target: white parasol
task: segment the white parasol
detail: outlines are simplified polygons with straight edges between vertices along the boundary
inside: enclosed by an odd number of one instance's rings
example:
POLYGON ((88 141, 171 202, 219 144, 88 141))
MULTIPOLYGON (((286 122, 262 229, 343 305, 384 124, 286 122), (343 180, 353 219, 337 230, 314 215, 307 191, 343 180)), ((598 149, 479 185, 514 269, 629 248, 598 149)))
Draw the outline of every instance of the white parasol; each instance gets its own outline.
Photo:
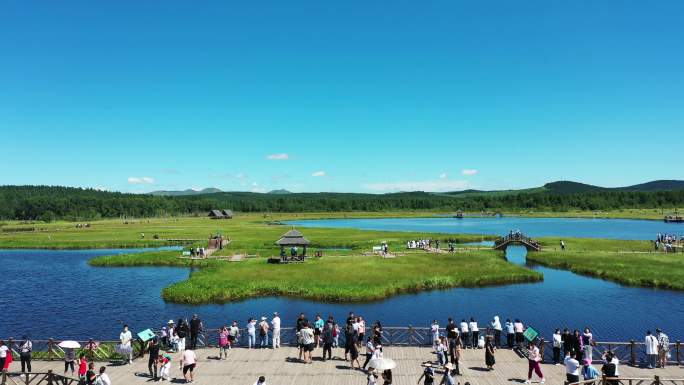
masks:
POLYGON ((378 358, 370 360, 369 366, 378 370, 383 371, 383 370, 392 369, 396 367, 396 363, 391 359, 387 358, 378 358))
POLYGON ((62 348, 73 349, 77 349, 81 347, 80 343, 79 343, 76 341, 70 340, 66 340, 68 341, 63 341, 58 344, 58 346, 62 348))

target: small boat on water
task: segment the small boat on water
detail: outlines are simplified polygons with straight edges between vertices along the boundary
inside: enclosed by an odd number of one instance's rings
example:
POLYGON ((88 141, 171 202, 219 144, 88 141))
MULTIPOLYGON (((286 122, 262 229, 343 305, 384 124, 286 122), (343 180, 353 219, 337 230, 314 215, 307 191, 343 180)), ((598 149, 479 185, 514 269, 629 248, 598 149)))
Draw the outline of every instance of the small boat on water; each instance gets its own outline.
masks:
POLYGON ((461 219, 464 217, 463 212, 460 210, 455 214, 454 218, 461 219))
POLYGON ((684 216, 676 215, 668 215, 664 217, 664 221, 670 223, 684 223, 684 216))

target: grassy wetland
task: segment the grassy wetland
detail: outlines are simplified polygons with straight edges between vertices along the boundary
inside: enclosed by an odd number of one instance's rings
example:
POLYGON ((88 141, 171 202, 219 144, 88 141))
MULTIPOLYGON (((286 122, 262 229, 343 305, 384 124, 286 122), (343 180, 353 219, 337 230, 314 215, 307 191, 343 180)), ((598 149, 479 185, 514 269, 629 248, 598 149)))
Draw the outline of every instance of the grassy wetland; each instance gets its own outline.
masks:
MULTIPOLYGON (((231 239, 231 245, 213 255, 220 256, 247 254, 257 256, 240 262, 180 259, 178 250, 153 251, 100 257, 91 260, 90 265, 101 267, 132 266, 151 266, 200 267, 187 280, 173 284, 163 289, 162 296, 167 301, 192 304, 229 302, 255 297, 281 295, 327 301, 361 301, 385 298, 400 293, 426 290, 539 281, 543 279, 541 273, 506 262, 501 253, 475 246, 457 247, 458 253, 428 253, 416 250, 407 251, 404 246, 407 240, 421 238, 452 239, 461 244, 493 239, 492 236, 318 228, 300 228, 312 244, 309 255, 321 249, 324 258, 313 258, 302 264, 278 265, 267 264, 264 257, 277 256, 280 250, 273 243, 291 226, 282 225, 282 221, 297 219, 360 217, 377 217, 378 213, 309 213, 272 215, 242 214, 231 220, 215 220, 193 217, 95 221, 84 227, 71 222, 39 223, 6 223, 2 226, 11 230, 0 232, 0 248, 106 248, 153 247, 173 245, 204 246, 209 235, 219 233, 231 239), (401 253, 396 258, 386 259, 363 255, 382 242, 389 242, 391 252, 401 253)), ((678 254, 652 253, 652 242, 597 239, 563 238, 567 245, 564 251, 559 248, 560 238, 540 238, 544 251, 527 255, 531 262, 607 279, 626 284, 684 290, 684 264, 678 254)), ((387 213, 381 216, 428 216, 422 212, 387 213)))
POLYGON ((527 261, 549 267, 567 270, 580 274, 604 279, 627 285, 660 288, 678 290, 684 290, 684 259, 682 253, 672 253, 654 252, 653 242, 647 241, 637 241, 594 239, 566 239, 566 250, 560 250, 558 238, 544 238, 540 241, 544 247, 542 252, 528 253, 527 261))

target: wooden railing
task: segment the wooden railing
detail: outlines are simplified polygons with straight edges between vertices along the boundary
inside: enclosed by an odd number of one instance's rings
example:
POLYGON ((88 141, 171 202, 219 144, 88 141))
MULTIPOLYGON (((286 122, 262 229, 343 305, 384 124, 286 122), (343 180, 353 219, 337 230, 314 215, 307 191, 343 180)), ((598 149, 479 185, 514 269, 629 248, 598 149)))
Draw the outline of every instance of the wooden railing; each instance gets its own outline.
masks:
MULTIPOLYGON (((604 342, 598 341, 592 349, 592 359, 599 361, 604 353, 611 351, 622 363, 637 366, 647 361, 644 343, 635 341, 623 342, 604 342)), ((381 336, 382 344, 388 346, 431 346, 433 341, 430 327, 384 327, 381 336)), ((98 342, 90 340, 81 342, 82 348, 77 350, 76 354, 85 353, 89 360, 102 361, 124 359, 114 351, 118 341, 104 341, 98 342)), ((58 345, 60 341, 55 339, 33 340, 33 359, 42 360, 62 360, 65 352, 58 345)), ((197 346, 203 348, 212 348, 218 346, 218 329, 206 329, 198 335, 197 346)), ((684 360, 684 344, 678 340, 670 344, 670 363, 681 365, 684 360)), ((280 333, 281 346, 293 346, 297 344, 296 330, 292 327, 282 327, 280 333)), ((544 362, 553 362, 553 349, 552 342, 540 339, 540 351, 544 362)), ((133 340, 134 357, 139 357, 145 354, 141 340, 133 340)), ((241 329, 236 346, 248 346, 248 335, 245 329, 241 329)), ((11 339, 7 339, 7 345, 12 348, 15 357, 19 358, 18 345, 11 339)), ((345 341, 344 330, 341 326, 337 344, 344 347, 345 341)), ((482 328, 479 333, 492 336, 494 334, 492 329, 482 328)), ((268 345, 272 345, 272 329, 268 336, 268 345)), ((372 328, 368 325, 365 336, 369 336, 372 332, 372 328)), ((256 345, 259 345, 260 340, 258 330, 256 336, 256 345)), ((446 335, 446 329, 440 328, 440 335, 446 335)), ((189 335, 186 342, 186 347, 190 346, 189 335)), ((500 337, 505 343, 505 334, 500 337)))
POLYGON ((0 384, 3 385, 75 385, 79 384, 79 379, 68 377, 53 373, 52 369, 46 372, 14 373, 2 372, 0 379, 0 384))
POLYGON ((611 385, 615 384, 628 385, 684 385, 684 378, 668 379, 670 378, 662 378, 656 375, 652 378, 635 378, 613 377, 603 377, 592 380, 588 380, 567 384, 570 385, 611 385))

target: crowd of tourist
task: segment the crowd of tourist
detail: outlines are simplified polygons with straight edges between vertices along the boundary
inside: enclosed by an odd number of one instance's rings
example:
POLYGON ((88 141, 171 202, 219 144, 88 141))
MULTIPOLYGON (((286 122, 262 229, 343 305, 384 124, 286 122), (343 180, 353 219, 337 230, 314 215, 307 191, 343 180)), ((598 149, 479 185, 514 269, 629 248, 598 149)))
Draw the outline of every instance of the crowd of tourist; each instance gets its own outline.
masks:
MULTIPOLYGON (((529 384, 535 373, 541 383, 546 381, 540 365, 543 360, 543 351, 536 331, 524 325, 520 319, 502 321, 497 314, 487 323, 480 325, 474 317, 464 318, 459 322, 452 318, 448 319, 445 328, 436 319, 431 323, 429 334, 436 359, 424 362, 422 375, 418 381, 428 385, 435 384, 435 369, 443 368, 442 384, 455 384, 455 378, 461 374, 459 361, 463 349, 483 349, 486 370, 495 370, 497 350, 505 348, 513 349, 527 358, 528 375, 525 382, 529 384)), ((392 383, 392 369, 375 370, 372 363, 383 358, 383 327, 379 320, 369 325, 363 317, 350 312, 344 321, 339 322, 331 315, 324 319, 319 313, 311 322, 303 312, 295 320, 294 335, 298 362, 312 364, 316 355, 322 361, 337 359, 349 362, 350 368, 365 372, 368 385, 392 383), (334 355, 334 348, 343 348, 344 356, 334 355)), ((171 381, 172 360, 178 359, 178 367, 187 383, 193 382, 198 359, 195 351, 199 345, 207 346, 206 335, 201 319, 195 314, 188 320, 181 318, 176 322, 170 320, 160 331, 144 342, 144 349, 148 356, 149 378, 158 381, 171 381)), ((567 384, 602 377, 618 378, 620 361, 609 349, 600 356, 601 369, 594 367, 594 349, 596 341, 589 327, 582 330, 556 329, 550 340, 553 365, 565 365, 567 384)), ((242 329, 236 321, 217 329, 218 360, 226 360, 230 349, 244 341, 243 346, 248 349, 277 349, 281 347, 281 320, 277 311, 271 317, 249 318, 242 329)), ((94 363, 82 352, 77 355, 73 348, 65 348, 64 353, 64 374, 77 375, 82 385, 111 385, 110 380, 102 366, 97 374, 94 363)), ((655 329, 655 334, 647 331, 644 340, 648 368, 665 367, 670 356, 670 339, 661 329, 655 329)), ((0 368, 7 371, 12 361, 12 349, 20 353, 22 372, 31 372, 32 341, 25 336, 22 341, 7 345, 0 339, 0 368)), ((134 338, 128 326, 123 325, 116 350, 122 356, 124 364, 133 362, 132 341, 144 341, 134 338)), ((261 377, 255 384, 265 384, 265 378, 261 377)))
POLYGON ((675 246, 684 244, 684 235, 678 238, 678 236, 674 234, 664 234, 658 233, 654 242, 655 251, 674 252, 675 250, 675 246))

